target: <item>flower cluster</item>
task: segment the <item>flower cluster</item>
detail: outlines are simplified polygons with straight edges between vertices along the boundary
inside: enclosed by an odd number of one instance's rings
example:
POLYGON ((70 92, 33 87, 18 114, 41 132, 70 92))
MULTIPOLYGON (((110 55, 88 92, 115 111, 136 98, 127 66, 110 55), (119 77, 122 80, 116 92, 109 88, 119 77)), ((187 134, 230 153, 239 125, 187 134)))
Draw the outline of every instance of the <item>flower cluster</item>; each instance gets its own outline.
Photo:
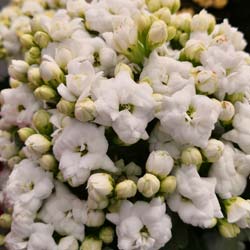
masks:
POLYGON ((0 13, 0 56, 12 59, 9 64, 10 88, 1 91, 0 132, 0 158, 8 168, 0 175, 5 181, 1 185, 0 202, 5 204, 6 211, 0 217, 0 227, 10 228, 8 235, 0 237, 0 243, 12 250, 88 250, 114 249, 129 250, 156 250, 166 245, 172 237, 172 225, 177 215, 184 223, 201 228, 216 228, 224 237, 233 238, 243 229, 250 227, 250 200, 243 199, 242 195, 245 190, 250 171, 250 56, 243 51, 246 45, 243 35, 226 20, 220 24, 215 24, 215 18, 204 10, 193 16, 187 13, 176 13, 180 6, 180 0, 95 0, 90 3, 84 0, 22 0, 14 1, 0 13))

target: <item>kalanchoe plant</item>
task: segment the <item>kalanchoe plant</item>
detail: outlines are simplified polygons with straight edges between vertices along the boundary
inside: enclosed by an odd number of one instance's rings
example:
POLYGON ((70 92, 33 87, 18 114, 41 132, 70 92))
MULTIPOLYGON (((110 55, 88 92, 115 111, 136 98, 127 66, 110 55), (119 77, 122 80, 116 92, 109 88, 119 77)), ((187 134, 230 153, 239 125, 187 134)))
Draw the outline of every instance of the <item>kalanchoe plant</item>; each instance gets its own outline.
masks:
POLYGON ((246 45, 243 35, 225 20, 220 24, 215 24, 215 18, 204 10, 194 16, 177 12, 180 6, 180 0, 95 0, 91 2, 83 0, 15 0, 0 12, 0 57, 9 62, 10 87, 1 91, 0 148, 0 159, 6 166, 0 170, 0 204, 4 204, 5 209, 0 216, 0 226, 4 230, 0 237, 0 244, 11 250, 102 250, 208 249, 239 249, 247 238, 250 225, 250 201, 245 191, 250 170, 250 56, 243 51, 246 45))

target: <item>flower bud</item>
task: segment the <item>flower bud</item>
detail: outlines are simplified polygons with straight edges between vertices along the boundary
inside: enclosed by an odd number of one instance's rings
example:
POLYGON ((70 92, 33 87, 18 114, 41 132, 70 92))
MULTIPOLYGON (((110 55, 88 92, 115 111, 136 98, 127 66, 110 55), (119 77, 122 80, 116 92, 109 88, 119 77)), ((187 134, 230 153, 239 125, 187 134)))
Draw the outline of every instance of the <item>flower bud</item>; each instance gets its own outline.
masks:
POLYGON ((116 76, 121 72, 123 71, 127 71, 130 75, 130 76, 133 80, 134 76, 132 70, 127 64, 123 63, 118 63, 120 64, 117 64, 115 68, 114 75, 116 76))
POLYGON ((103 211, 101 210, 89 210, 87 216, 87 220, 86 225, 89 227, 99 227, 103 225, 105 220, 105 215, 103 211))
POLYGON ((168 33, 168 37, 167 41, 169 41, 175 38, 177 30, 176 29, 174 26, 169 26, 167 27, 168 33))
POLYGON ((109 199, 106 197, 101 197, 97 200, 99 201, 94 200, 91 196, 89 196, 87 201, 87 205, 89 209, 91 209, 96 210, 96 209, 100 210, 106 208, 109 204, 109 199))
POLYGON ((0 246, 3 246, 5 243, 5 235, 4 237, 1 233, 0 236, 0 246))
POLYGON ((194 33, 194 31, 208 32, 209 35, 214 29, 216 23, 214 15, 208 14, 206 10, 202 10, 199 14, 194 15, 191 24, 191 29, 194 33))
POLYGON ((49 151, 51 146, 51 143, 47 138, 40 134, 33 134, 25 141, 25 145, 32 150, 38 153, 44 154, 45 153, 49 151))
POLYGON ((4 213, 4 215, 3 213, 0 217, 0 228, 10 229, 9 228, 11 227, 12 219, 11 215, 9 214, 4 213))
POLYGON ((156 20, 158 21, 154 21, 149 30, 147 37, 147 41, 148 45, 150 48, 154 48, 163 44, 167 40, 168 36, 168 32, 167 27, 164 21, 160 20, 156 20))
POLYGON ((52 88, 46 85, 43 85, 39 87, 34 91, 34 94, 38 99, 43 100, 49 102, 53 102, 51 103, 57 102, 58 98, 58 95, 56 91, 52 88))
POLYGON ((192 17, 190 13, 183 13, 176 15, 172 15, 171 18, 171 25, 173 26, 181 32, 188 33, 190 33, 191 29, 191 27, 192 17))
POLYGON ((13 78, 22 82, 25 82, 27 79, 27 72, 29 68, 29 66, 25 61, 19 60, 12 60, 12 62, 8 69, 9 75, 13 78))
POLYGON ((113 191, 113 179, 111 176, 111 175, 104 173, 95 173, 90 176, 88 180, 87 187, 89 195, 96 201, 101 201, 101 199, 105 197, 110 195, 113 191))
POLYGON ((28 71, 28 78, 29 82, 30 82, 35 86, 37 87, 41 85, 42 83, 42 81, 40 73, 39 67, 35 66, 31 66, 28 71))
POLYGON ((90 121, 94 119, 96 115, 96 110, 95 103, 89 98, 84 98, 83 100, 77 101, 75 105, 75 109, 74 113, 76 118, 77 119, 83 122, 85 122, 90 121))
POLYGON ((202 163, 202 156, 200 152, 197 148, 193 147, 189 147, 182 151, 181 158, 181 162, 186 165, 196 165, 199 169, 199 167, 202 163))
POLYGON ((106 244, 109 244, 113 242, 114 238, 114 229, 112 227, 108 226, 109 227, 103 227, 100 232, 99 234, 99 238, 106 244))
POLYGON ((50 38, 48 34, 42 31, 37 31, 34 36, 34 40, 37 45, 41 48, 46 48, 48 45, 50 41, 50 38))
POLYGON ((161 0, 162 4, 164 7, 168 7, 172 13, 174 13, 178 11, 180 7, 181 3, 180 4, 180 0, 161 0))
POLYGON ((179 42, 183 48, 184 47, 185 47, 186 44, 189 39, 189 34, 185 33, 181 33, 179 38, 179 42))
POLYGON ((221 235, 226 238, 235 238, 240 232, 240 228, 235 224, 228 223, 226 220, 222 219, 223 220, 219 220, 219 223, 218 228, 221 235))
POLYGON ((160 184, 160 192, 168 194, 172 194, 175 191, 177 183, 176 181, 176 177, 174 176, 168 176, 162 180, 160 184))
POLYGON ((38 131, 42 134, 49 135, 53 132, 53 126, 50 122, 50 114, 46 111, 41 109, 34 113, 32 120, 33 124, 38 131))
POLYGON ((202 149, 202 154, 207 158, 208 162, 214 162, 218 161, 222 154, 224 150, 224 143, 219 140, 214 139, 210 139, 206 147, 202 149))
POLYGON ((47 171, 53 171, 57 169, 57 166, 58 164, 55 158, 52 154, 46 154, 44 155, 39 159, 39 163, 42 168, 47 171))
POLYGON ((61 171, 59 171, 56 176, 56 179, 61 182, 65 182, 65 180, 61 171))
POLYGON ((139 178, 137 185, 138 191, 144 196, 148 198, 152 197, 153 196, 159 191, 160 187, 160 182, 157 177, 151 174, 145 174, 143 177, 139 178))
POLYGON ((64 100, 63 97, 58 103, 56 107, 57 107, 58 111, 68 116, 73 116, 75 107, 75 103, 67 101, 68 100, 64 100))
POLYGON ((106 47, 104 47, 100 49, 99 54, 99 60, 101 65, 105 66, 105 68, 111 68, 115 66, 117 61, 117 57, 116 53, 113 49, 106 47))
POLYGON ((221 107, 222 109, 219 116, 219 120, 220 120, 224 122, 230 122, 232 119, 235 113, 235 109, 233 104, 231 102, 227 101, 222 101, 221 103, 221 107))
POLYGON ((161 0, 146 0, 146 2, 147 6, 150 11, 150 12, 154 12, 160 9, 161 7, 161 0))
POLYGON ((20 37, 20 41, 23 47, 27 49, 29 49, 35 45, 34 42, 33 36, 29 34, 24 34, 20 37))
POLYGON ((50 83, 50 81, 53 86, 59 86, 57 85, 63 82, 64 82, 65 78, 63 71, 60 69, 56 62, 52 61, 42 61, 41 65, 40 66, 40 73, 42 78, 45 82, 50 83))
POLYGON ((162 8, 155 12, 154 15, 155 16, 161 20, 163 20, 166 24, 170 24, 171 20, 171 13, 169 9, 170 8, 165 7, 163 8, 162 8))
POLYGON ((198 73, 195 77, 196 80, 195 85, 196 83, 196 88, 201 92, 209 95, 215 93, 217 89, 218 85, 218 79, 216 75, 216 74, 209 70, 203 70, 199 72, 198 73))
POLYGON ((137 189, 137 187, 135 183, 131 180, 124 180, 116 185, 115 190, 116 195, 118 199, 125 199, 130 198, 136 195, 137 189))
POLYGON ((172 158, 167 151, 162 151, 158 150, 160 151, 155 151, 151 152, 147 160, 146 164, 146 168, 147 172, 151 173, 154 175, 155 175, 161 179, 165 178, 171 171, 173 167, 174 163, 174 162, 172 158))
POLYGON ((180 56, 180 60, 183 61, 190 61, 195 65, 200 63, 200 59, 201 53, 205 50, 205 46, 203 42, 201 41, 193 40, 189 40, 186 44, 184 49, 181 51, 180 56))
POLYGON ((139 33, 143 33, 148 30, 152 23, 152 19, 151 19, 150 15, 146 14, 147 13, 143 13, 137 16, 136 17, 136 22, 138 30, 139 33))
POLYGON ((17 132, 19 137, 21 141, 25 142, 30 135, 31 137, 31 135, 36 133, 34 129, 27 127, 26 127, 19 129, 17 132))
POLYGON ((16 88, 20 87, 23 83, 22 82, 11 77, 10 76, 9 83, 10 87, 12 88, 16 88))
POLYGON ((68 236, 61 238, 58 245, 58 250, 78 250, 79 248, 78 241, 72 236, 68 236))
POLYGON ((241 102, 243 101, 245 94, 240 92, 239 93, 235 93, 231 95, 228 95, 227 97, 230 102, 234 104, 235 103, 238 101, 241 102))
POLYGON ((102 241, 93 237, 86 237, 82 243, 81 248, 80 246, 80 250, 102 250, 102 241))
POLYGON ((31 47, 25 54, 25 61, 30 65, 35 64, 39 64, 40 62, 41 51, 40 50, 38 47, 31 47))
POLYGON ((14 156, 10 158, 7 163, 8 163, 8 167, 11 169, 13 169, 16 164, 17 164, 22 160, 20 156, 14 156))
POLYGON ((17 146, 16 147, 15 143, 5 143, 7 144, 0 145, 1 149, 1 157, 6 160, 7 160, 16 155, 18 151, 17 146))

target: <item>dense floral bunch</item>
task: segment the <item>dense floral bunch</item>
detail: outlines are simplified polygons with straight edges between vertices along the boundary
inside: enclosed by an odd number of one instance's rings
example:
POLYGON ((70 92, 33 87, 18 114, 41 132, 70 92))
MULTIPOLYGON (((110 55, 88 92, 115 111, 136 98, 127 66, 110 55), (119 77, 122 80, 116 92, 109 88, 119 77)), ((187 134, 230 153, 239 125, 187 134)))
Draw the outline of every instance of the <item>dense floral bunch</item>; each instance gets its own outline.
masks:
POLYGON ((236 237, 241 229, 250 228, 250 200, 244 199, 242 195, 246 187, 250 169, 250 56, 243 51, 246 44, 242 34, 230 26, 227 20, 217 26, 214 17, 203 10, 193 17, 188 13, 176 14, 180 6, 180 0, 97 0, 90 3, 83 0, 44 0, 14 1, 0 13, 0 55, 13 59, 9 65, 10 88, 1 91, 0 149, 1 160, 10 168, 2 172, 0 203, 5 203, 6 211, 0 217, 0 227, 11 228, 6 237, 1 236, 0 240, 10 250, 88 250, 93 249, 156 250, 166 245, 172 237, 172 226, 177 215, 186 224, 205 229, 214 228, 226 238, 236 237))

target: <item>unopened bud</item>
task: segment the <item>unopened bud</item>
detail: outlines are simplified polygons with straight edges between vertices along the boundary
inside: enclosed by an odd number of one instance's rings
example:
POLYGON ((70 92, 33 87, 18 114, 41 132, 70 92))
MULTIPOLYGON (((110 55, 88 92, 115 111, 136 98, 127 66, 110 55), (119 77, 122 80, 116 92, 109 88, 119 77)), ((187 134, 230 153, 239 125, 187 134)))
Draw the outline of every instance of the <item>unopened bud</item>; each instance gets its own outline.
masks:
POLYGON ((37 31, 34 36, 34 40, 37 45, 41 48, 46 48, 48 45, 50 41, 50 38, 48 34, 42 31, 37 31))
POLYGON ((58 103, 56 107, 57 107, 58 111, 68 116, 73 116, 74 114, 75 107, 75 103, 67 101, 68 100, 61 99, 58 103))
POLYGON ((172 13, 174 13, 178 11, 180 7, 181 3, 180 4, 180 0, 161 0, 163 8, 164 7, 168 7, 172 13))
POLYGON ((33 134, 34 134, 36 133, 34 129, 27 127, 26 127, 19 129, 17 132, 19 137, 21 141, 25 142, 27 138, 33 134))
POLYGON ((161 20, 162 20, 167 24, 169 24, 171 21, 171 13, 169 9, 170 8, 165 7, 163 8, 162 8, 155 12, 154 15, 161 20))
POLYGON ((213 31, 216 23, 214 15, 208 14, 206 10, 202 10, 199 14, 194 15, 193 20, 192 18, 191 29, 193 31, 199 31, 204 32, 205 30, 209 34, 213 31))
POLYGON ((28 71, 28 78, 29 82, 30 82, 35 86, 37 87, 41 85, 42 83, 42 81, 40 73, 39 67, 35 66, 31 66, 28 71))
POLYGON ((240 228, 235 224, 228 223, 226 220, 222 219, 223 220, 219 220, 219 224, 218 228, 221 235, 226 238, 235 238, 240 232, 240 228))
POLYGON ((97 201, 93 198, 90 196, 89 196, 87 201, 87 205, 89 209, 94 209, 94 210, 98 209, 99 210, 106 208, 109 204, 109 199, 106 197, 100 197, 97 201))
POLYGON ((80 246, 80 250, 102 250, 102 241, 96 238, 92 237, 86 237, 82 243, 81 248, 80 246))
POLYGON ((243 101, 245 95, 246 94, 242 93, 238 92, 240 93, 235 93, 231 95, 228 95, 227 98, 230 102, 234 104, 235 103, 238 101, 241 102, 243 101))
POLYGON ((5 243, 5 235, 4 237, 1 233, 0 236, 0 246, 3 246, 5 243))
POLYGON ((50 61, 43 61, 40 66, 40 73, 42 78, 45 82, 50 83, 54 86, 56 87, 57 86, 61 83, 64 82, 65 78, 63 71, 60 69, 56 62, 50 61))
POLYGON ((222 109, 219 116, 219 120, 220 120, 224 122, 230 122, 232 119, 235 113, 235 109, 233 104, 231 102, 227 101, 222 101, 221 103, 221 107, 222 109))
POLYGON ((189 147, 185 149, 184 149, 181 154, 181 162, 185 165, 196 165, 198 169, 202 163, 202 156, 200 152, 197 148, 193 147, 189 147))
POLYGON ((176 181, 176 177, 174 176, 168 176, 162 180, 160 186, 160 192, 168 194, 172 194, 175 191, 177 183, 176 181))
POLYGON ((111 175, 104 173, 96 173, 94 174, 93 174, 89 177, 87 187, 89 195, 96 201, 98 201, 100 200, 104 197, 109 196, 113 191, 113 179, 111 176, 111 175))
POLYGON ((10 169, 13 169, 16 164, 17 164, 22 160, 20 156, 15 156, 11 157, 9 160, 8 158, 8 162, 7 162, 10 169))
POLYGON ((75 109, 74 113, 76 118, 77 119, 83 122, 85 122, 90 121, 94 119, 96 115, 96 110, 95 103, 89 98, 84 98, 83 100, 77 101, 75 105, 75 109))
POLYGON ((151 174, 145 174, 143 177, 139 178, 137 185, 138 191, 144 196, 148 198, 152 197, 153 196, 159 191, 160 187, 160 182, 157 177, 151 174))
POLYGON ((34 113, 32 120, 33 124, 37 130, 41 133, 46 135, 50 135, 51 134, 53 130, 53 126, 50 122, 50 118, 51 116, 46 110, 42 110, 42 109, 34 113))
POLYGON ((155 175, 161 179, 165 178, 171 171, 173 167, 174 162, 172 158, 167 151, 162 151, 158 150, 160 151, 155 151, 151 152, 147 160, 146 164, 146 168, 147 172, 151 173, 155 175))
POLYGON ((167 31, 168 29, 168 39, 167 40, 169 41, 175 38, 177 30, 176 29, 174 26, 168 26, 167 31))
POLYGON ((218 161, 222 154, 224 150, 224 143, 219 140, 214 139, 210 139, 207 144, 206 148, 202 149, 202 151, 203 155, 207 158, 208 162, 214 162, 218 161))
POLYGON ((141 14, 136 17, 136 21, 138 30, 141 34, 142 33, 148 30, 151 25, 152 21, 150 15, 146 14, 146 13, 142 14, 141 14))
POLYGON ((133 80, 134 76, 132 70, 127 64, 123 63, 118 63, 120 64, 116 65, 114 75, 116 76, 121 72, 123 71, 127 71, 130 75, 130 76, 133 80))
POLYGON ((9 83, 10 87, 12 88, 16 88, 20 87, 23 83, 22 82, 11 77, 10 76, 9 83))
POLYGON ((45 153, 49 151, 51 146, 51 143, 47 138, 40 134, 33 134, 35 135, 31 135, 25 142, 25 145, 32 150, 38 153, 44 154, 45 153))
POLYGON ((38 47, 31 47, 25 54, 25 61, 30 65, 35 64, 39 64, 40 62, 41 51, 40 50, 38 47))
POLYGON ((33 36, 29 34, 24 34, 20 37, 20 41, 23 47, 27 49, 29 49, 35 45, 34 42, 33 36))
POLYGON ((198 73, 195 78, 196 80, 195 85, 196 83, 196 88, 201 92, 209 95, 215 93, 217 89, 218 85, 218 79, 216 75, 216 74, 209 70, 203 70, 199 72, 198 73))
POLYGON ((39 163, 42 168, 47 171, 53 171, 57 169, 57 166, 58 164, 55 158, 52 154, 46 154, 44 155, 39 159, 39 163))
POLYGON ((2 228, 9 229, 11 227, 12 219, 11 215, 9 214, 4 213, 4 215, 3 213, 0 217, 0 227, 2 228))
POLYGON ((89 227, 99 227, 103 225, 105 220, 105 215, 103 211, 101 210, 89 210, 87 216, 87 220, 86 225, 89 227))
POLYGON ((131 180, 124 180, 116 185, 115 190, 116 195, 118 199, 125 199, 130 198, 136 195, 137 189, 137 187, 135 183, 131 180))
POLYGON ((61 238, 58 245, 58 250, 78 250, 79 248, 78 241, 72 236, 68 236, 61 238))
POLYGON ((147 6, 150 11, 150 12, 154 12, 158 10, 162 7, 161 4, 161 0, 146 0, 146 2, 147 6))
POLYGON ((57 93, 54 89, 46 85, 43 85, 39 87, 34 91, 34 94, 38 99, 43 100, 45 101, 54 103, 57 102, 58 98, 58 94, 57 93))
POLYGON ((29 66, 25 61, 21 60, 12 60, 12 62, 8 69, 9 75, 13 78, 22 82, 25 82, 27 79, 27 72, 29 68, 29 66))
POLYGON ((183 61, 190 61, 195 65, 200 63, 200 59, 201 53, 205 50, 205 46, 203 42, 201 41, 193 40, 189 40, 186 44, 184 49, 181 51, 180 56, 180 60, 183 61))
POLYGON ((99 235, 100 239, 106 244, 109 244, 113 242, 114 238, 114 229, 112 227, 108 226, 109 227, 103 227, 100 232, 99 235))
POLYGON ((160 20, 156 20, 158 21, 154 21, 149 30, 147 37, 147 41, 148 45, 150 48, 154 48, 161 45, 166 41, 168 37, 168 33, 167 26, 164 21, 160 20))

